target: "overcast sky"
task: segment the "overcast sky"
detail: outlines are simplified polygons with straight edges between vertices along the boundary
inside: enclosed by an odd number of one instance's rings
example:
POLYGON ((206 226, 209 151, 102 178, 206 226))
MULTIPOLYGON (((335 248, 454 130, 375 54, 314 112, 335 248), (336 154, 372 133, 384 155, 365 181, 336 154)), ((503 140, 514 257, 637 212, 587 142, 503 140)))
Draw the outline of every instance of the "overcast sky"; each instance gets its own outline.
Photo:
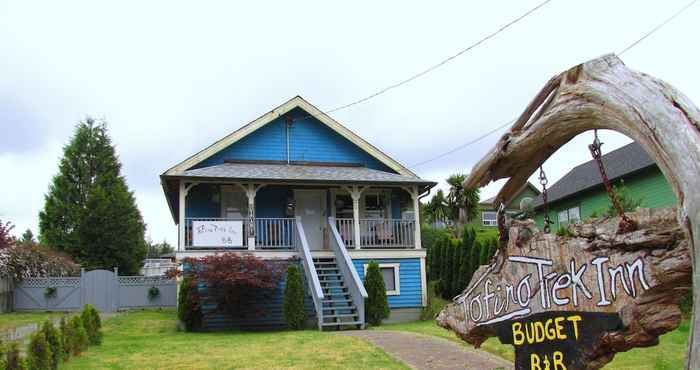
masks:
MULTIPOLYGON (((65 146, 77 122, 88 115, 107 120, 127 181, 137 200, 152 239, 176 242, 176 231, 159 183, 159 173, 297 94, 324 110, 345 104, 412 75, 495 30, 537 4, 539 0, 471 2, 326 2, 188 2, 188 7, 171 1, 10 1, 0 2, 0 219, 13 221, 19 233, 28 227, 38 232, 38 213, 65 146)), ((607 53, 619 51, 684 5, 689 0, 645 1, 553 1, 503 33, 430 74, 368 102, 334 113, 333 117, 408 167, 470 140, 518 116, 550 77, 572 66, 607 53)), ((700 6, 695 6, 623 56, 626 65, 668 81, 695 101, 700 103, 699 49, 694 38, 700 33, 700 6)), ((423 178, 439 181, 455 172, 465 172, 493 146, 500 132, 464 150, 414 169, 423 178)), ((558 179, 574 166, 590 159, 586 147, 591 135, 586 133, 570 142, 544 165, 551 181, 558 179)), ((604 152, 628 143, 629 139, 613 133, 603 134, 604 152)), ((496 194, 498 184, 484 188, 484 198, 496 194)))

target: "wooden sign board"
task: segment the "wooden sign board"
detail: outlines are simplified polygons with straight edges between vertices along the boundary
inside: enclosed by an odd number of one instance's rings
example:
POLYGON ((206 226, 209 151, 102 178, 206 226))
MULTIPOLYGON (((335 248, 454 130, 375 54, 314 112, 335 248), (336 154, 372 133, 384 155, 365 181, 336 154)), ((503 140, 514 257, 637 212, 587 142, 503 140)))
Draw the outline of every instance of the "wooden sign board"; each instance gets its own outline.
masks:
POLYGON ((678 302, 690 289, 691 265, 689 245, 684 232, 677 223, 675 209, 642 209, 628 215, 639 224, 637 230, 626 234, 617 234, 618 218, 594 220, 571 227, 572 237, 541 233, 532 220, 511 222, 507 243, 489 266, 480 266, 466 290, 441 312, 438 318, 439 325, 454 331, 462 338, 478 347, 487 337, 496 336, 502 343, 513 344, 516 354, 516 369, 554 370, 559 369, 597 369, 612 359, 615 353, 633 348, 658 344, 658 336, 677 327, 682 319, 678 302))
POLYGON ((192 245, 200 247, 210 247, 215 246, 234 247, 243 245, 243 221, 192 221, 192 245))

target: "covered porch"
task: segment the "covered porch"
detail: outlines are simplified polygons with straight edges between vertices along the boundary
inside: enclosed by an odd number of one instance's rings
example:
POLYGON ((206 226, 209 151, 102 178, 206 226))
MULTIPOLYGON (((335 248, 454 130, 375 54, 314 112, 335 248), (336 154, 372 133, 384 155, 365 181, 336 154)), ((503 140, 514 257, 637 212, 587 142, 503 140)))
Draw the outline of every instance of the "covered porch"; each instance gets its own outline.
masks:
POLYGON ((384 172, 358 166, 242 163, 226 163, 221 165, 185 171, 181 176, 163 176, 163 185, 169 195, 171 210, 176 215, 179 233, 178 251, 262 250, 281 251, 298 249, 302 233, 311 251, 331 250, 331 242, 341 241, 345 248, 356 250, 421 249, 420 239, 419 200, 433 184, 417 178, 384 172))

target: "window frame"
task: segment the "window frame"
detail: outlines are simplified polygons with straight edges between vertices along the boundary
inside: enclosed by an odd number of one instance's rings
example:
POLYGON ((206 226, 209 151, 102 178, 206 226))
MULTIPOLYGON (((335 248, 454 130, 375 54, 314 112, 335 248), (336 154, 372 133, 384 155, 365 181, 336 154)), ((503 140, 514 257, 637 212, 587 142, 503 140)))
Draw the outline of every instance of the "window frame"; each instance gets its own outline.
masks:
MULTIPOLYGON (((380 273, 382 268, 394 268, 394 284, 395 290, 386 290, 386 296, 396 296, 400 295, 400 263, 379 263, 380 273)), ((364 277, 366 277, 369 264, 365 263, 367 264, 363 264, 364 273, 364 277)))
POLYGON ((496 211, 482 211, 481 214, 482 225, 485 226, 497 226, 498 222, 497 218, 498 216, 496 211), (490 220, 485 219, 484 216, 486 213, 493 214, 494 216, 493 220, 489 219, 490 220))

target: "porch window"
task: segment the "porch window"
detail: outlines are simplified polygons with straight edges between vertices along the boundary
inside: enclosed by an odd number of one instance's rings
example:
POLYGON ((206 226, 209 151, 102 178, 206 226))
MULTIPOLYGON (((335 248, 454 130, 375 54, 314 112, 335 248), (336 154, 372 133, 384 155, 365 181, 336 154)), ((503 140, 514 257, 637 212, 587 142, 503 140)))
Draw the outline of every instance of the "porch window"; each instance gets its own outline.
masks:
MULTIPOLYGON (((400 264, 379 264, 379 268, 383 278, 386 290, 386 295, 400 295, 400 264)), ((364 264, 364 272, 366 277, 368 266, 368 264, 364 264)))
POLYGON ((353 201, 350 195, 344 194, 336 194, 334 203, 335 205, 335 217, 342 219, 348 218, 349 219, 353 218, 353 201))
POLYGON ((381 191, 370 191, 364 195, 364 214, 363 218, 370 219, 379 219, 388 218, 389 213, 389 207, 390 203, 386 192, 379 190, 381 191))
POLYGON ((483 212, 482 213, 482 224, 485 226, 497 226, 497 212, 491 211, 485 211, 483 212))
POLYGON ((248 200, 245 194, 242 190, 234 188, 233 186, 222 186, 221 217, 223 218, 242 219, 247 217, 248 213, 248 200))

